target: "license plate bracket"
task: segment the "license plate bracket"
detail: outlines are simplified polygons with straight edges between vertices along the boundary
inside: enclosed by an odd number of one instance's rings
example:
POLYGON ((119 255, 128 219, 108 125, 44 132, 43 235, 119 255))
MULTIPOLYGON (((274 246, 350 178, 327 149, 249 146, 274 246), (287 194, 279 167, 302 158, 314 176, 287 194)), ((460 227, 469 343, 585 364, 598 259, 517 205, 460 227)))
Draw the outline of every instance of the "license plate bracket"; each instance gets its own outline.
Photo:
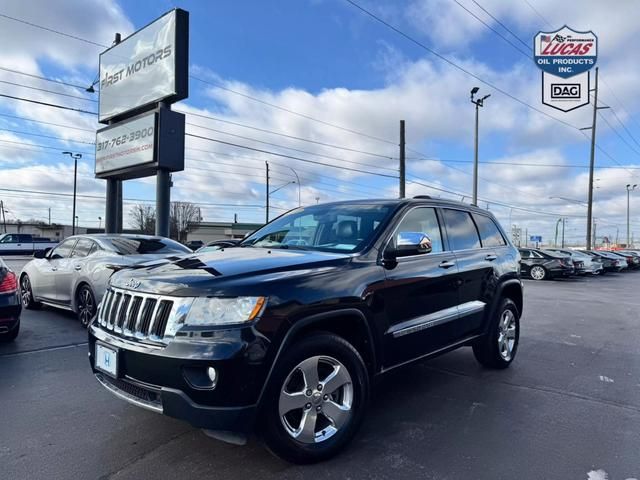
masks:
POLYGON ((95 347, 95 368, 100 371, 114 378, 118 378, 118 367, 119 353, 118 349, 103 344, 99 342, 96 342, 95 347))

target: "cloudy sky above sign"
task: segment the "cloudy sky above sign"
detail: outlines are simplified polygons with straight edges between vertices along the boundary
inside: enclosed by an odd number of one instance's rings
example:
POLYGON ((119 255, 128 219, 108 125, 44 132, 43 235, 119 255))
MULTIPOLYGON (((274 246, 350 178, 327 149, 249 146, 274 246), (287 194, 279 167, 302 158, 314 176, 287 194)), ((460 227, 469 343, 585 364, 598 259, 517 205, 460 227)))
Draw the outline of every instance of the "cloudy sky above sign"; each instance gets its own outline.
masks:
MULTIPOLYGON (((505 226, 510 220, 550 238, 558 214, 569 216, 567 238, 583 238, 585 207, 548 197, 586 198, 589 141, 583 134, 492 89, 428 53, 341 0, 223 1, 213 3, 179 2, 175 5, 190 11, 190 98, 174 107, 187 113, 187 132, 227 143, 187 136, 186 170, 174 175, 173 198, 200 202, 205 220, 232 220, 236 211, 241 221, 260 221, 265 212, 255 205, 264 204, 264 160, 270 160, 274 187, 296 180, 289 166, 300 176, 302 202, 397 195, 397 163, 398 119, 407 121, 409 195, 428 194, 459 199, 471 191, 473 132, 473 107, 469 102, 469 90, 475 86, 492 95, 481 112, 480 193, 505 226)), ((415 39, 516 98, 574 126, 590 125, 588 107, 564 114, 540 104, 540 72, 533 59, 533 36, 540 31, 553 31, 565 24, 598 34, 602 102, 614 108, 602 111, 599 126, 595 216, 608 224, 598 224, 598 234, 613 236, 625 223, 626 183, 635 183, 640 163, 640 100, 636 93, 640 66, 628 62, 627 48, 640 32, 637 22, 640 6, 635 2, 566 1, 428 0, 363 2, 363 6, 415 39)), ((84 153, 80 168, 79 194, 104 196, 104 181, 93 179, 96 116, 0 97, 0 195, 20 219, 46 219, 48 206, 56 222, 72 218, 68 198, 19 194, 10 190, 71 193, 73 167, 58 152, 71 149, 84 153)), ((126 36, 167 11, 167 7, 151 1, 57 1, 55 10, 42 0, 26 0, 2 5, 0 13, 102 45, 110 46, 116 31, 126 36)), ((100 46, 0 17, 1 67, 86 87, 96 79, 100 46)), ((0 93, 97 113, 97 94, 0 69, 0 85, 0 93)), ((126 205, 154 198, 154 178, 125 183, 126 205)), ((270 200, 278 213, 297 205, 297 185, 280 189, 270 200)), ((87 199, 79 216, 81 225, 97 226, 104 203, 87 199)), ((640 236, 640 219, 632 221, 640 236)))

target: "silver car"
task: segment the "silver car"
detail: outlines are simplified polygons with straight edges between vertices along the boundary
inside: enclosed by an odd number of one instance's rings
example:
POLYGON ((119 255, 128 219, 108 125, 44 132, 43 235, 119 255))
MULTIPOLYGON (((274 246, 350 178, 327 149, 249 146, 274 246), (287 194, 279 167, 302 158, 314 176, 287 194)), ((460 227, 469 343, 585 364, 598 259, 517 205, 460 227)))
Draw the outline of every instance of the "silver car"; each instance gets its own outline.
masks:
POLYGON ((586 274, 599 275, 604 273, 603 264, 592 257, 582 252, 575 250, 551 248, 547 250, 559 253, 570 255, 574 264, 577 262, 582 262, 582 266, 576 269, 576 274, 586 274))
POLYGON ((27 309, 39 309, 43 304, 75 312, 83 325, 87 326, 93 316, 105 292, 110 276, 119 269, 130 267, 134 264, 174 256, 193 253, 190 249, 179 243, 163 237, 140 235, 114 234, 96 234, 70 236, 53 249, 35 254, 35 258, 25 265, 20 275, 20 289, 22 305, 27 309))

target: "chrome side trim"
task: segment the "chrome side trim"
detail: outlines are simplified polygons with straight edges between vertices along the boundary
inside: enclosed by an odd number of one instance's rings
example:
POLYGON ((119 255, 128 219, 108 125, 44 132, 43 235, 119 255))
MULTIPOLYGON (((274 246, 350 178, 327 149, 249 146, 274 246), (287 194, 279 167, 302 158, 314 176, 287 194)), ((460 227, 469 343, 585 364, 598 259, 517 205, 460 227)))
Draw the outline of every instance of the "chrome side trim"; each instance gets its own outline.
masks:
POLYGON ((164 409, 160 406, 154 405, 143 401, 115 387, 102 379, 100 375, 95 375, 100 384, 114 395, 127 402, 139 407, 158 413, 162 414, 164 409))
POLYGON ((458 319, 458 318, 483 311, 486 305, 483 301, 472 301, 453 307, 446 308, 430 314, 414 318, 393 326, 386 331, 391 334, 396 338, 420 331, 458 319))

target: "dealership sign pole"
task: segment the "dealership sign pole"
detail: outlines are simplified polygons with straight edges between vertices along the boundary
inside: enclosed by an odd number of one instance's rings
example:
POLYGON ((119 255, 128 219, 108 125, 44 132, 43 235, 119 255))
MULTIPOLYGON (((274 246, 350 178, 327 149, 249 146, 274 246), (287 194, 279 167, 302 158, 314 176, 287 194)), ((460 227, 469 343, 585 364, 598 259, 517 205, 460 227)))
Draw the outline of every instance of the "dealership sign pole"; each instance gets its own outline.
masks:
POLYGON ((171 104, 188 97, 188 51, 189 13, 180 9, 174 9, 100 54, 100 84, 99 121, 109 125, 97 131, 95 173, 96 177, 108 180, 106 232, 112 233, 121 229, 116 225, 121 222, 123 212, 117 201, 117 184, 125 180, 156 175, 156 235, 169 236, 170 172, 184 171, 185 116, 170 109, 171 104))

